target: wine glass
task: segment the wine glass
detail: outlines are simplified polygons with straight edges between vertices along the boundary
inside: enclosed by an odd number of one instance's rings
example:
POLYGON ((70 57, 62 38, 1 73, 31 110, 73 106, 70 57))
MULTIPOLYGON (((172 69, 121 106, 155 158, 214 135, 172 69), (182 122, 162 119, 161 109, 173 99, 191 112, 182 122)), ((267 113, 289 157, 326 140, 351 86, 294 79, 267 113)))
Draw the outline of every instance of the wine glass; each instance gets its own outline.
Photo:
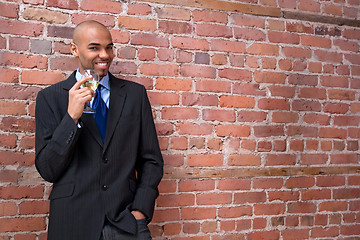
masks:
MULTIPOLYGON (((100 77, 99 76, 93 69, 86 69, 84 73, 83 77, 92 76, 92 79, 89 80, 82 84, 82 87, 87 87, 91 89, 95 92, 99 84, 100 77)), ((83 113, 95 114, 96 110, 91 108, 90 103, 90 102, 86 102, 84 108, 83 113)), ((93 97, 91 103, 92 102, 94 98, 93 97)))

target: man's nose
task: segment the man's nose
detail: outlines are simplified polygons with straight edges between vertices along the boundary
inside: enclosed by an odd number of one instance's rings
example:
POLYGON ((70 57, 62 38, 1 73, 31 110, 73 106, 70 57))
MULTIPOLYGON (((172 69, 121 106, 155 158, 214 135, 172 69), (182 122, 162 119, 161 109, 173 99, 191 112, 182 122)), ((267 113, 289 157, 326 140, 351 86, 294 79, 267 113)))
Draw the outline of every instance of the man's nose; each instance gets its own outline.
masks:
POLYGON ((99 52, 99 57, 102 58, 108 58, 109 56, 108 51, 107 53, 106 49, 101 49, 100 54, 99 52))

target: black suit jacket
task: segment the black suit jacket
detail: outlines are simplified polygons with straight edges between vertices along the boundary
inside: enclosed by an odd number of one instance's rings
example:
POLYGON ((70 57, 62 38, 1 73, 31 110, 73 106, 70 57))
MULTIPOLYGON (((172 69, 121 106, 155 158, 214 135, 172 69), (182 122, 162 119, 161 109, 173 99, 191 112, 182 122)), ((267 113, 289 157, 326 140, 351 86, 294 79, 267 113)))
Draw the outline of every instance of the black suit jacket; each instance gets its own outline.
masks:
POLYGON ((131 215, 131 210, 139 210, 144 213, 149 221, 152 217, 156 198, 158 194, 157 187, 163 175, 163 161, 159 147, 151 109, 145 89, 142 85, 132 82, 119 79, 110 74, 110 101, 106 137, 103 144, 93 116, 89 114, 83 114, 79 121, 81 127, 75 124, 67 112, 68 100, 68 91, 76 82, 74 72, 68 79, 53 85, 39 92, 36 102, 36 167, 40 174, 45 180, 53 183, 53 187, 50 197, 50 209, 48 239, 55 240, 88 240, 99 240, 105 218, 122 230, 132 233, 136 233, 136 219, 131 215))

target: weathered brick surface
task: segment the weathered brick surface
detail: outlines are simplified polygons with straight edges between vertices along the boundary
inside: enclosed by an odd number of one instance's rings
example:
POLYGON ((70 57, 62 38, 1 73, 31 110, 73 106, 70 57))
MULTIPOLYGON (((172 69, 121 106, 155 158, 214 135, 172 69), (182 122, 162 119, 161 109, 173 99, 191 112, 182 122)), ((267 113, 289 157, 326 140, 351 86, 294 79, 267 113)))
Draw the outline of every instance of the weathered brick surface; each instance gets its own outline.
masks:
POLYGON ((111 71, 119 77, 145 85, 153 108, 154 117, 165 164, 165 175, 159 187, 160 194, 150 228, 154 240, 197 239, 201 240, 264 239, 358 239, 360 235, 360 141, 360 66, 359 43, 360 37, 359 0, 190 0, 78 1, 46 0, 0 1, 0 239, 13 240, 30 239, 35 240, 46 239, 48 201, 51 185, 41 179, 34 166, 35 97, 40 89, 64 79, 72 72, 76 63, 69 50, 73 30, 77 23, 87 19, 97 19, 110 29, 115 46, 115 58, 111 71))

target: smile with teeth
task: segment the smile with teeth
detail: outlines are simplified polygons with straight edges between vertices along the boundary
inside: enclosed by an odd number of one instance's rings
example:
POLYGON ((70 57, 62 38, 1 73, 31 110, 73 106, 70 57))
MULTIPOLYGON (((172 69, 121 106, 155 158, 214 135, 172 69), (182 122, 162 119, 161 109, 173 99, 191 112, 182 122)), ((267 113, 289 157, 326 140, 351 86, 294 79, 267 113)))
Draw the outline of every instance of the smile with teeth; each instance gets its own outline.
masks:
POLYGON ((100 63, 101 62, 95 64, 101 67, 106 67, 108 65, 107 62, 102 62, 100 63))

